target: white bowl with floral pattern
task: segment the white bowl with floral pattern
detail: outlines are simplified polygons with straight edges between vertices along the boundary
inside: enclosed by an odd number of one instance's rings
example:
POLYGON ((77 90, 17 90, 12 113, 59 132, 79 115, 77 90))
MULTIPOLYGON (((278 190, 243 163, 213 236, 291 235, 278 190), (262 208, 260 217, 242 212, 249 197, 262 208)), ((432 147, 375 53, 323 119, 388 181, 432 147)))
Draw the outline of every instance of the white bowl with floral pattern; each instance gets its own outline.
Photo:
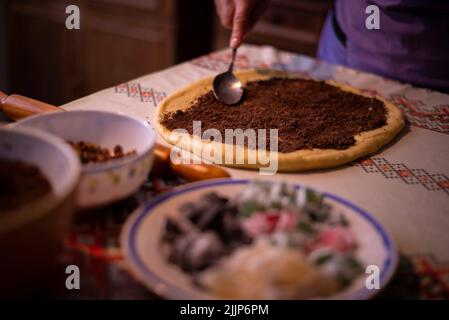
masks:
POLYGON ((156 140, 156 135, 153 128, 146 122, 136 118, 119 113, 89 110, 77 110, 44 114, 29 117, 17 122, 13 127, 33 127, 50 133, 68 141, 78 142, 82 141, 92 143, 112 150, 116 145, 120 145, 125 152, 135 150, 137 154, 101 163, 89 163, 82 166, 82 174, 77 201, 78 207, 83 208, 101 206, 128 197, 138 189, 146 179, 151 169, 153 161, 153 151, 156 140))

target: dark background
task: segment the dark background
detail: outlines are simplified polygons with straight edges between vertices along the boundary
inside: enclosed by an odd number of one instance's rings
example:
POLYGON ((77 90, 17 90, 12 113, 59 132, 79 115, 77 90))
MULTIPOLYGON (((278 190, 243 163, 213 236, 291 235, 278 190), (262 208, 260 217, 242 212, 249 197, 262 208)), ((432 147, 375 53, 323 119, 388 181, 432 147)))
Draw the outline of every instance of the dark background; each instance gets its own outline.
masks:
MULTIPOLYGON (((94 92, 143 75, 166 68, 172 65, 227 46, 230 32, 220 27, 212 0, 29 0, 1 0, 0 8, 0 89, 8 94, 17 93, 53 104, 59 105, 94 92), (64 9, 71 4, 79 5, 81 21, 81 30, 66 30, 65 23, 67 16, 64 9)), ((273 0, 271 6, 246 42, 250 43, 272 45, 281 49, 315 56, 317 43, 324 18, 331 4, 332 0, 273 0)))

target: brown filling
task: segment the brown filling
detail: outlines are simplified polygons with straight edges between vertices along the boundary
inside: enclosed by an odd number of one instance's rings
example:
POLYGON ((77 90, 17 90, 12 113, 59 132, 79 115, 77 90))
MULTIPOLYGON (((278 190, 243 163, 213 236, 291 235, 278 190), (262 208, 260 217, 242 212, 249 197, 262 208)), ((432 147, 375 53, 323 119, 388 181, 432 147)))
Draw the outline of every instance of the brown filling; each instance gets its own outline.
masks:
POLYGON ((0 159, 0 212, 15 209, 23 205, 31 202, 51 192, 51 185, 36 166, 17 161, 12 161, 0 159))
POLYGON ((386 124, 386 110, 382 101, 374 98, 369 98, 347 92, 323 82, 298 79, 274 78, 275 79, 257 81, 248 83, 245 88, 245 95, 241 102, 234 106, 227 106, 216 100, 212 92, 208 92, 197 99, 188 110, 163 115, 162 123, 166 128, 173 130, 179 128, 186 129, 192 134, 193 121, 201 121, 202 131, 213 128, 219 130, 224 135, 225 129, 278 129, 278 151, 283 152, 292 152, 297 150, 314 148, 343 150, 355 144, 354 135, 381 127, 386 124))
POLYGON ((77 153, 79 157, 82 164, 104 162, 121 158, 137 154, 135 150, 124 152, 122 146, 116 145, 112 151, 107 148, 104 148, 96 144, 82 141, 78 142, 66 141, 77 153))

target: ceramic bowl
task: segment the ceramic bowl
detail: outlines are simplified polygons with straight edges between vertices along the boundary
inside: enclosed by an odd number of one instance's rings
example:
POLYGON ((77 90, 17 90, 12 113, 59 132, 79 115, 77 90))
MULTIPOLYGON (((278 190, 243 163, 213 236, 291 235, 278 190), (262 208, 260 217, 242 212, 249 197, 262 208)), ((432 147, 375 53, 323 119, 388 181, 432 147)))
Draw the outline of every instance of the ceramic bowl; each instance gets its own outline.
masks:
MULTIPOLYGON (((218 179, 188 184, 165 193, 154 199, 146 205, 139 208, 129 217, 122 231, 121 238, 121 247, 129 265, 133 272, 141 282, 158 295, 170 299, 192 300, 203 299, 217 299, 219 298, 195 286, 192 278, 178 267, 168 262, 161 246, 161 240, 166 218, 186 202, 196 201, 206 194, 213 191, 224 197, 232 198, 243 192, 249 182, 248 180, 218 179)), ((366 266, 373 265, 379 267, 379 278, 380 289, 384 288, 390 280, 397 266, 398 256, 396 247, 391 236, 375 217, 351 202, 334 194, 324 192, 326 202, 332 205, 335 211, 343 214, 351 226, 351 230, 358 242, 358 247, 355 253, 356 257, 366 266)), ((367 274, 362 274, 347 288, 327 298, 330 299, 369 299, 381 291, 368 289, 365 285, 367 274)), ((292 185, 297 189, 303 187, 300 185, 292 185)))
POLYGON ((153 150, 155 145, 156 137, 154 130, 145 121, 129 116, 112 112, 85 110, 78 110, 43 114, 26 118, 16 123, 13 127, 32 127, 44 130, 65 140, 77 142, 82 141, 94 143, 112 150, 117 145, 121 145, 125 151, 135 150, 138 154, 106 162, 82 165, 82 174, 77 202, 78 207, 85 208, 103 205, 125 198, 135 192, 146 179, 151 169, 153 158, 153 150))
POLYGON ((16 297, 24 294, 36 286, 41 278, 54 266, 62 245, 63 235, 69 224, 75 205, 75 196, 81 170, 77 156, 74 152, 63 140, 40 131, 34 129, 22 128, 14 130, 0 128, 0 158, 8 160, 23 162, 37 166, 52 185, 52 193, 12 210, 4 211, 0 208, 0 297, 16 297))

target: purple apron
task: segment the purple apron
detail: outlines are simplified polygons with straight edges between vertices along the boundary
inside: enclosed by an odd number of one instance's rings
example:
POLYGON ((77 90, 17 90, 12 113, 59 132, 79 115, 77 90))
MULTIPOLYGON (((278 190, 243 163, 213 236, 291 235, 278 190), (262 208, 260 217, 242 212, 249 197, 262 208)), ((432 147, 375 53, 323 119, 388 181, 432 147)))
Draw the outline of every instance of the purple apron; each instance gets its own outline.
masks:
POLYGON ((336 0, 334 9, 327 17, 321 36, 318 52, 318 57, 331 63, 345 65, 352 68, 370 72, 419 86, 449 92, 449 0, 345 0, 336 0), (372 4, 377 5, 380 10, 380 30, 368 30, 365 26, 365 21, 369 15, 365 13, 366 7, 372 4))

